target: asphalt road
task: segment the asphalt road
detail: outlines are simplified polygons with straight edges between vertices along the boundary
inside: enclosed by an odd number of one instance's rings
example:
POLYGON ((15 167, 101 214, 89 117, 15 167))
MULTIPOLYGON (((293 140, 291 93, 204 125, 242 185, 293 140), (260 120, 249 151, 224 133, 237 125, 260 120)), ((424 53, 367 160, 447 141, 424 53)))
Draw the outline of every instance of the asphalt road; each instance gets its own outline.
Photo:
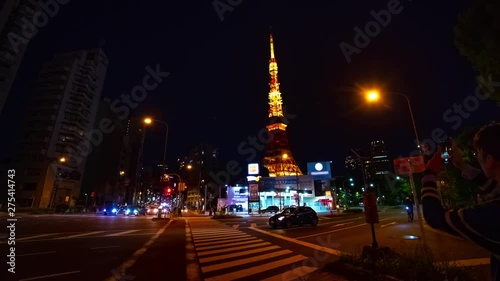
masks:
MULTIPOLYGON (((294 227, 290 229, 273 229, 267 225, 269 216, 247 216, 235 219, 214 220, 207 217, 188 217, 164 221, 154 221, 149 217, 135 217, 91 215, 27 215, 18 219, 15 232, 16 273, 2 272, 0 280, 96 280, 100 281, 123 280, 186 280, 190 281, 199 280, 290 280, 294 278, 312 278, 328 262, 333 260, 342 252, 360 252, 363 246, 370 245, 372 241, 370 228, 362 214, 331 218, 321 215, 319 225, 315 227, 310 226, 294 227)), ((380 223, 375 225, 376 238, 380 245, 403 249, 409 248, 422 240, 418 220, 408 224, 405 212, 394 210, 379 214, 380 223), (418 239, 407 239, 412 236, 418 239)), ((425 242, 432 248, 438 260, 461 260, 465 263, 488 263, 489 254, 467 241, 434 231, 425 227, 425 242)), ((0 235, 0 252, 8 254, 7 235, 3 231, 0 235)), ((1 220, 1 226, 4 230, 6 219, 1 220)))

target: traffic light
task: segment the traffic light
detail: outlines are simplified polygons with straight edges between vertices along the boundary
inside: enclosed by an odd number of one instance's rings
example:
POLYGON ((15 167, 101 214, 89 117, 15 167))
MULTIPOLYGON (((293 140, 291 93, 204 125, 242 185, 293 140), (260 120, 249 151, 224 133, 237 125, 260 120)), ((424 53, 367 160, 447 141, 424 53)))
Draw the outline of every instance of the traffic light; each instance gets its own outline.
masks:
POLYGON ((167 193, 170 194, 172 190, 170 189, 172 188, 167 188, 167 193))

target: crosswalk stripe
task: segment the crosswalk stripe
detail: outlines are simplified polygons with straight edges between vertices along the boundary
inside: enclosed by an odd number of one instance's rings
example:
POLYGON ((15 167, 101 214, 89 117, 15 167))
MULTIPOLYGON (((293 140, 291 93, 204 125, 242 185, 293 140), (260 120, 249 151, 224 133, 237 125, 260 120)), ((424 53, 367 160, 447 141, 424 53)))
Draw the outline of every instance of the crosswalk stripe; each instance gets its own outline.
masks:
POLYGON ((236 246, 249 244, 264 241, 255 237, 253 240, 240 242, 231 243, 215 245, 211 246, 197 247, 197 251, 202 251, 215 249, 220 248, 224 248, 236 246))
POLYGON ((206 242, 196 243, 194 244, 198 247, 200 246, 211 245, 224 244, 233 242, 244 241, 248 240, 257 239, 257 238, 251 236, 249 237, 240 238, 240 237, 232 239, 227 239, 215 241, 210 241, 206 242))
POLYGON ((298 279, 302 280, 306 280, 306 278, 301 278, 317 270, 315 267, 301 266, 274 276, 264 279, 260 280, 263 281, 272 281, 293 280, 298 279))
POLYGON ((238 260, 234 260, 229 262, 221 263, 209 266, 202 267, 201 269, 203 273, 206 273, 214 271, 228 268, 244 264, 260 261, 292 253, 292 251, 288 250, 281 250, 283 251, 274 252, 263 255, 260 255, 242 259, 238 260))
POLYGON ((228 231, 213 233, 193 233, 193 236, 196 237, 206 237, 210 236, 217 237, 223 235, 228 235, 241 234, 244 232, 233 230, 232 231, 228 231))
POLYGON ((52 240, 58 240, 69 239, 81 237, 86 236, 97 234, 105 232, 106 231, 93 231, 95 232, 91 232, 80 234, 74 235, 62 237, 56 238, 52 240))
POLYGON ((278 246, 270 246, 268 247, 254 249, 241 252, 238 252, 230 254, 221 255, 207 258, 203 258, 199 259, 200 264, 201 263, 206 263, 225 259, 238 257, 241 256, 259 253, 259 252, 263 252, 281 248, 278 246))
POLYGON ((228 236, 221 239, 221 237, 202 238, 200 239, 195 238, 194 240, 198 243, 200 242, 204 242, 217 241, 225 239, 234 239, 241 238, 254 237, 248 234, 242 234, 240 235, 228 236))
POLYGON ((217 254, 234 251, 251 248, 254 248, 262 246, 267 246, 272 244, 268 242, 263 242, 265 243, 261 243, 248 245, 236 247, 223 249, 208 251, 198 252, 197 254, 199 257, 213 254, 217 254))
POLYGON ((210 278, 206 278, 205 281, 215 281, 234 280, 256 274, 276 268, 282 266, 297 262, 306 259, 306 257, 301 255, 297 255, 291 257, 276 261, 260 265, 242 270, 236 271, 229 273, 216 276, 210 278))
POLYGON ((239 236, 244 235, 241 233, 232 233, 234 234, 214 235, 206 235, 200 236, 202 235, 194 236, 195 241, 196 239, 205 238, 215 238, 219 237, 220 238, 224 237, 225 238, 235 236, 239 236))
POLYGON ((208 234, 223 233, 234 232, 234 229, 216 229, 214 230, 193 230, 192 233, 193 235, 200 234, 208 234))
POLYGON ((103 236, 106 237, 113 237, 120 236, 126 234, 136 232, 140 230, 127 230, 129 231, 124 231, 108 235, 103 236))

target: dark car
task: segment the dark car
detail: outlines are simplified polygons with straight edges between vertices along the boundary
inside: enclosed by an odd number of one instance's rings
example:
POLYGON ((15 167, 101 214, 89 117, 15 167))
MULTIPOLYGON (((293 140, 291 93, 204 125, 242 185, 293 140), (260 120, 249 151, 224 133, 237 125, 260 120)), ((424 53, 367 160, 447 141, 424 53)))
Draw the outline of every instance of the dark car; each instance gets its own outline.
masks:
POLYGON ((310 224, 314 226, 318 224, 319 219, 317 213, 311 208, 306 206, 304 207, 300 207, 286 208, 280 213, 270 217, 269 221, 269 225, 274 228, 281 226, 288 228, 292 227, 293 225, 297 225, 301 226, 304 224, 310 224))
POLYGON ((260 210, 260 213, 275 213, 275 214, 279 212, 279 207, 277 206, 268 206, 267 208, 260 210))
POLYGON ((227 206, 226 207, 228 212, 242 212, 243 210, 243 206, 241 205, 229 205, 227 206))
POLYGON ((103 214, 106 215, 117 215, 120 209, 118 206, 114 205, 107 205, 104 207, 103 214))
POLYGON ((147 211, 144 207, 136 206, 128 206, 124 208, 124 214, 128 216, 136 216, 143 215, 145 216, 147 211))

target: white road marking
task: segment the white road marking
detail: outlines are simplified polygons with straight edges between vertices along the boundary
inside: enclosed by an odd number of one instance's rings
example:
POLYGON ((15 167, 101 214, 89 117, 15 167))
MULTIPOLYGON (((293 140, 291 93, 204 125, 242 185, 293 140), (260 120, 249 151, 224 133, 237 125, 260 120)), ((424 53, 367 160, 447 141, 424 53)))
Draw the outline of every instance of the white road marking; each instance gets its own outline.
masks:
POLYGON ((380 226, 381 228, 391 225, 397 224, 397 222, 390 222, 392 223, 385 224, 380 226))
POLYGON ((225 259, 233 258, 246 255, 254 254, 271 250, 279 249, 281 247, 277 246, 268 246, 270 247, 266 247, 249 250, 241 252, 238 252, 230 254, 221 255, 207 258, 203 258, 199 259, 199 263, 204 263, 216 261, 220 260, 225 259))
POLYGON ((256 236, 255 238, 249 241, 237 242, 226 244, 221 244, 210 246, 196 247, 197 251, 213 250, 214 249, 221 248, 225 248, 230 247, 243 245, 250 244, 258 242, 263 242, 263 240, 259 239, 256 236))
POLYGON ((106 231, 95 231, 94 232, 90 232, 74 235, 62 237, 52 239, 54 240, 62 240, 76 238, 86 236, 97 234, 105 232, 106 231))
POLYGON ((350 229, 367 225, 368 224, 365 223, 361 224, 348 227, 338 229, 329 231, 321 232, 309 235, 298 237, 294 238, 296 239, 300 239, 312 237, 321 235, 331 233, 342 231, 350 229))
POLYGON ((345 225, 355 223, 353 222, 346 222, 348 223, 343 223, 331 226, 333 227, 344 226, 345 225))
MULTIPOLYGON (((115 272, 117 272, 121 274, 125 273, 127 269, 134 265, 138 258, 146 252, 156 240, 165 230, 173 221, 171 219, 166 225, 159 230, 158 230, 154 236, 149 239, 149 241, 144 244, 142 248, 136 251, 128 260, 123 263, 117 268, 116 267, 115 272)), ((117 276, 112 276, 107 279, 104 280, 109 281, 114 281, 120 278, 117 278, 117 276)))
POLYGON ((104 246, 100 247, 95 247, 89 249, 91 250, 103 249, 114 248, 118 248, 121 246, 104 246))
POLYGON ((230 239, 226 239, 222 240, 220 239, 212 241, 197 243, 195 243, 197 247, 209 245, 213 245, 224 244, 235 242, 240 242, 244 241, 257 239, 256 237, 250 236, 249 237, 241 238, 241 237, 230 239))
POLYGON ((45 254, 49 254, 56 253, 56 251, 50 251, 48 252, 42 252, 34 253, 24 254, 20 254, 16 255, 17 257, 28 256, 41 255, 45 254))
POLYGON ((260 261, 267 259, 276 258, 280 256, 288 254, 293 253, 292 251, 288 250, 280 250, 282 251, 272 252, 267 254, 255 256, 238 260, 233 260, 228 262, 216 264, 215 265, 207 266, 201 268, 202 272, 205 273, 214 271, 228 268, 233 267, 244 264, 249 263, 260 261))
POLYGON ((268 232, 257 228, 248 228, 255 231, 271 236, 287 241, 307 247, 316 250, 339 256, 343 253, 342 252, 337 250, 307 242, 298 240, 294 238, 292 238, 277 234, 268 232))
POLYGON ((274 281, 293 280, 306 280, 308 279, 303 277, 317 270, 318 268, 306 266, 302 266, 293 269, 289 271, 278 274, 269 278, 267 278, 260 281, 274 281))
POLYGON ((301 255, 297 255, 289 258, 283 259, 249 268, 221 275, 210 278, 205 279, 205 281, 211 281, 234 280, 256 274, 273 269, 278 267, 297 262, 304 260, 306 257, 301 255))
POLYGON ((21 241, 33 239, 38 238, 45 237, 53 235, 58 235, 63 233, 51 233, 49 234, 44 234, 33 236, 27 237, 16 239, 17 241, 21 241))
POLYGON ((264 242, 262 243, 254 244, 236 247, 216 250, 199 252, 197 253, 198 257, 203 256, 228 252, 239 250, 241 250, 251 248, 255 248, 263 246, 268 246, 272 244, 268 242, 264 242))
POLYGON ((72 272, 68 272, 53 274, 47 275, 35 277, 18 280, 21 281, 25 281, 34 280, 43 279, 51 277, 55 277, 60 276, 74 274, 81 272, 79 271, 70 271, 72 272))
POLYGON ((106 237, 111 237, 120 236, 126 234, 136 232, 140 230, 127 230, 129 231, 124 231, 108 235, 103 236, 106 237))

